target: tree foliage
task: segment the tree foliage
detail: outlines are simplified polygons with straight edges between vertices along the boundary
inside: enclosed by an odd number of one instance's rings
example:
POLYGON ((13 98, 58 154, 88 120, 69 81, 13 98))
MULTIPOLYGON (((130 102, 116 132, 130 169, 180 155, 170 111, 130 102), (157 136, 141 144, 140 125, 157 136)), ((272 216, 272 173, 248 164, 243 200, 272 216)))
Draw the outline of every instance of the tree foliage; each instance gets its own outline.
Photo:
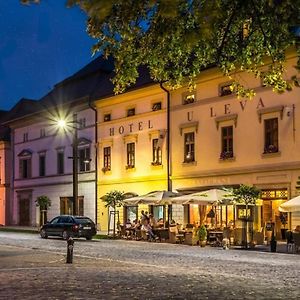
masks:
POLYGON ((49 197, 45 195, 40 195, 42 196, 38 196, 35 201, 36 202, 36 206, 40 207, 40 210, 47 210, 51 205, 51 201, 49 197))
POLYGON ((114 190, 107 193, 101 198, 105 203, 105 207, 109 207, 109 206, 114 208, 122 206, 124 198, 124 193, 120 191, 114 190))
MULTIPOLYGON (((284 71, 285 52, 290 47, 295 47, 299 57, 300 53, 296 31, 300 22, 300 0, 138 0, 67 0, 68 6, 78 6, 87 14, 87 33, 97 40, 93 48, 94 53, 100 51, 107 57, 111 54, 115 59, 115 76, 113 80, 116 94, 122 92, 135 82, 138 76, 138 67, 144 63, 148 66, 151 76, 155 81, 166 82, 172 89, 187 84, 193 90, 196 78, 204 68, 215 66, 226 76, 233 80, 232 90, 240 97, 251 97, 255 93, 239 82, 238 71, 245 71, 251 73, 257 78, 261 78, 264 84, 279 92, 291 90, 292 83, 284 79, 284 71)), ((300 68, 300 61, 298 61, 296 68, 300 68)), ((23 3, 31 0, 22 0, 23 3)))
POLYGON ((261 193, 259 189, 254 186, 243 185, 242 183, 239 188, 233 189, 232 196, 233 194, 233 200, 237 203, 248 205, 254 205, 256 204, 256 200, 259 198, 260 194, 261 193))

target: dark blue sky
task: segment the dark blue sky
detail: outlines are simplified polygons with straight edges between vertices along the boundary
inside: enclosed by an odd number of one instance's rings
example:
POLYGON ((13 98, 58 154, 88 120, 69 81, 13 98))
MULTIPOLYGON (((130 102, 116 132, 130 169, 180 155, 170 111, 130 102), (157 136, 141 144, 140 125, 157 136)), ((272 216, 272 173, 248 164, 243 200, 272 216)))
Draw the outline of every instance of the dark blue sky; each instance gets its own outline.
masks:
POLYGON ((23 97, 34 99, 39 99, 49 91, 55 84, 74 73, 92 60, 91 47, 94 42, 85 32, 86 26, 86 17, 77 7, 70 9, 66 8, 65 4, 65 0, 42 0, 39 5, 35 5, 25 6, 20 4, 19 0, 6 0, 0 2, 0 109, 9 109, 23 97))

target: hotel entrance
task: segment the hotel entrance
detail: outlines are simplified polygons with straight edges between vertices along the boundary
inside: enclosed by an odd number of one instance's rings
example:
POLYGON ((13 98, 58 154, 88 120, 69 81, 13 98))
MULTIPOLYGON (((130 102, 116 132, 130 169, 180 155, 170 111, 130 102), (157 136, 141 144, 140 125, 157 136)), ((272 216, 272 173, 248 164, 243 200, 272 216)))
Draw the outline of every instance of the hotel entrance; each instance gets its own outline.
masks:
POLYGON ((282 213, 279 212, 279 206, 283 203, 288 200, 288 193, 287 189, 276 189, 272 190, 262 190, 261 196, 262 202, 262 225, 264 228, 265 234, 267 237, 271 235, 271 228, 273 228, 277 239, 282 239, 281 229, 287 228, 287 215, 285 215, 283 219, 282 213))

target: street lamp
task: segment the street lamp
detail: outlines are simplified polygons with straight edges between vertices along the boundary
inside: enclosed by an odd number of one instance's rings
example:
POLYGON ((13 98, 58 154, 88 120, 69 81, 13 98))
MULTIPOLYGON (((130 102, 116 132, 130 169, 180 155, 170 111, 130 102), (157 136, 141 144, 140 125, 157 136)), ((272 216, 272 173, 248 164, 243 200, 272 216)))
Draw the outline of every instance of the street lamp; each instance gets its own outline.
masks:
POLYGON ((69 125, 72 129, 73 136, 72 147, 72 157, 68 157, 68 158, 73 160, 73 167, 72 171, 73 175, 73 197, 72 195, 73 201, 73 215, 77 215, 78 213, 77 207, 78 193, 78 132, 77 123, 78 125, 77 118, 77 114, 73 114, 73 121, 69 122, 65 121, 66 120, 61 119, 57 121, 57 125, 61 128, 65 130, 66 130, 69 125), (69 123, 73 124, 71 125, 71 127, 69 123))

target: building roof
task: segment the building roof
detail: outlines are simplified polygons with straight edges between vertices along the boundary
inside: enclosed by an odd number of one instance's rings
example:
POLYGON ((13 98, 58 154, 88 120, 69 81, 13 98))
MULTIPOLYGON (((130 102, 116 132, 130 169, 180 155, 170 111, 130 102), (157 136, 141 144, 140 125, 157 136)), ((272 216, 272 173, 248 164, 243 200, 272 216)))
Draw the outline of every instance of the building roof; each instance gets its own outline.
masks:
MULTIPOLYGON (((37 101, 23 98, 11 109, 2 122, 8 123, 38 112, 44 110, 48 110, 55 106, 75 104, 76 103, 82 103, 108 97, 114 95, 114 87, 111 81, 114 75, 114 63, 112 58, 105 59, 103 56, 99 56, 90 63, 72 75, 55 85, 51 91, 37 101)), ((132 86, 128 91, 142 87, 154 83, 150 76, 146 66, 139 67, 139 76, 135 85, 132 86)))
POLYGON ((10 130, 9 128, 2 125, 1 126, 2 121, 6 116, 8 113, 8 111, 0 110, 0 141, 9 141, 10 139, 10 130))

